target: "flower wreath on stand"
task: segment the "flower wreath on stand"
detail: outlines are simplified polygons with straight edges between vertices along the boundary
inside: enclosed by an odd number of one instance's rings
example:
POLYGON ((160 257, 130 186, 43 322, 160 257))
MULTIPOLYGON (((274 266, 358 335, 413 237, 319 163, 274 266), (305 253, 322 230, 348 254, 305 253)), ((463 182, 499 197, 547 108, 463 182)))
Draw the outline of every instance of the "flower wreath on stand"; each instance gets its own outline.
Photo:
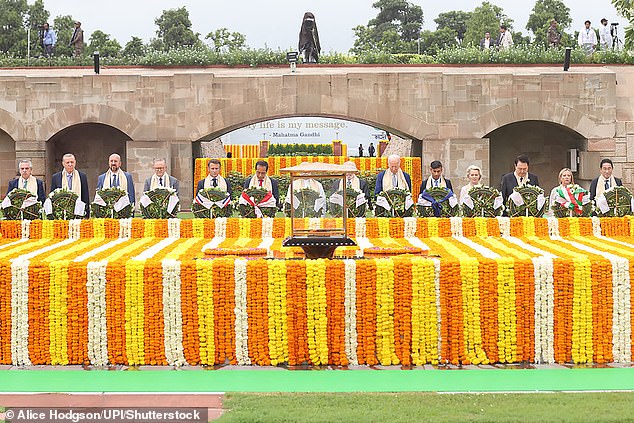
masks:
POLYGON ((147 219, 163 219, 176 218, 180 209, 180 205, 178 196, 173 188, 163 187, 157 187, 155 189, 145 192, 141 198, 139 203, 142 216, 147 219))
MULTIPOLYGON (((347 217, 365 217, 367 200, 364 193, 358 191, 348 187, 346 190, 346 195, 345 199, 347 207, 347 217)), ((329 209, 333 217, 343 217, 343 204, 344 199, 343 194, 343 190, 339 190, 331 195, 329 199, 329 209)))
POLYGON ((196 196, 192 205, 192 212, 196 218, 207 218, 230 217, 232 213, 231 199, 230 194, 218 188, 207 188, 199 191, 196 196))
POLYGON ((634 200, 629 190, 622 186, 613 186, 600 195, 595 198, 596 212, 601 217, 621 217, 633 214, 634 210, 634 200))
POLYGON ((537 186, 526 185, 522 187, 515 187, 512 194, 508 197, 506 205, 509 217, 543 217, 547 204, 543 189, 537 186))
MULTIPOLYGON (((325 199, 321 198, 319 192, 316 191, 310 188, 301 188, 303 189, 294 190, 292 195, 295 196, 293 200, 295 209, 294 216, 297 218, 309 218, 322 217, 325 212, 326 204, 325 199)), ((285 201, 283 208, 284 208, 284 212, 289 218, 291 215, 291 201, 290 196, 285 201)))
POLYGON ((461 208, 464 217, 494 217, 501 216, 504 210, 503 198, 499 191, 495 188, 491 187, 476 185, 469 190, 466 196, 462 198, 462 204, 461 208))
POLYGON ((8 220, 36 220, 41 218, 41 203, 37 201, 37 197, 27 190, 20 188, 15 188, 9 192, 2 202, 2 206, 4 218, 8 220))
POLYGON ((414 210, 414 202, 409 190, 397 188, 381 192, 376 196, 375 209, 375 213, 376 217, 412 217, 414 210))
POLYGON ((554 216, 558 218, 573 217, 590 217, 593 212, 593 207, 588 191, 576 184, 571 184, 564 187, 560 185, 555 190, 557 196, 554 203, 551 206, 554 216))
POLYGON ((44 212, 49 220, 64 220, 81 219, 85 217, 86 205, 78 196, 77 194, 67 189, 57 188, 49 194, 43 205, 44 212))
POLYGON ((270 191, 264 188, 256 187, 251 187, 242 191, 242 193, 238 201, 238 208, 241 217, 248 218, 260 218, 267 217, 274 218, 277 211, 277 201, 270 191))
POLYGON ((424 190, 419 196, 417 206, 418 215, 422 217, 444 217, 442 218, 458 216, 460 210, 457 199, 452 190, 442 187, 434 187, 424 190))
POLYGON ((129 200, 128 193, 120 188, 112 187, 113 188, 98 189, 93 202, 91 205, 91 216, 97 218, 109 218, 120 219, 131 218, 133 214, 133 210, 132 205, 129 200))

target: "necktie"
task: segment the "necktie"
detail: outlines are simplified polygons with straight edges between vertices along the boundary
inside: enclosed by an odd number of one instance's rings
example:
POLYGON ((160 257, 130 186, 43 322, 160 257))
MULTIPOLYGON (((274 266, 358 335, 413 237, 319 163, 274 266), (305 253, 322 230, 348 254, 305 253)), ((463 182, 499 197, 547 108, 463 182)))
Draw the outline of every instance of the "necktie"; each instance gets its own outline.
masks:
POLYGON ((261 180, 259 180, 259 186, 262 187, 263 185, 263 181, 261 180))
POLYGON ((162 186, 163 186, 163 181, 162 177, 159 177, 159 185, 162 186))
POLYGON ((217 179, 218 178, 214 178, 213 177, 212 182, 213 187, 217 187, 218 186, 217 179))
POLYGON ((436 187, 440 186, 438 184, 438 180, 436 180, 438 179, 434 180, 434 186, 436 187))
POLYGON ((117 175, 115 174, 113 174, 112 179, 111 187, 118 187, 118 182, 117 175))
POLYGON ((605 190, 608 190, 610 187, 610 182, 609 180, 605 180, 605 190))
POLYGON ((350 180, 348 181, 347 182, 347 188, 350 189, 352 188, 352 184, 350 180))
POLYGON ((23 184, 23 188, 26 189, 27 189, 27 180, 24 180, 23 184))
POLYGON ((393 188, 397 188, 398 184, 397 178, 395 174, 393 174, 392 177, 393 188))
POLYGON ((520 177, 519 180, 520 187, 521 186, 523 185, 523 177, 520 177))
POLYGON ((68 174, 67 177, 67 181, 69 191, 70 190, 72 190, 72 174, 68 174))

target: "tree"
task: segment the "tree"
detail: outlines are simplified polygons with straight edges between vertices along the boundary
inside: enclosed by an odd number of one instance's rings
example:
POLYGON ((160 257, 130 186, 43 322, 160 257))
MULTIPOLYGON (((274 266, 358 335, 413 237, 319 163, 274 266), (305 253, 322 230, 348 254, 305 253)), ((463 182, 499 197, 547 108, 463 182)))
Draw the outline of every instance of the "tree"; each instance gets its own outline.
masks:
POLYGON ((612 0, 612 3, 619 14, 629 21, 629 25, 624 28, 625 34, 625 38, 624 45, 626 49, 630 49, 634 48, 634 0, 612 0))
POLYGON ((457 39, 454 30, 448 27, 445 27, 436 31, 428 31, 428 30, 421 32, 420 45, 420 52, 429 55, 436 55, 441 50, 449 48, 457 45, 457 39))
MULTIPOLYGON (((15 1, 9 0, 0 0, 0 50, 3 52, 20 53, 21 47, 26 47, 26 24, 28 24, 28 14, 27 16, 28 6, 26 0, 19 0, 15 1)), ((24 54, 27 48, 24 48, 24 54)))
POLYGON ((471 12, 457 11, 450 11, 448 12, 440 13, 434 21, 437 25, 437 30, 441 30, 445 28, 448 28, 454 31, 459 43, 462 43, 467 29, 467 22, 471 16, 471 12))
MULTIPOLYGON (((44 23, 48 22, 50 14, 46 9, 45 11, 43 0, 36 0, 33 5, 29 5, 26 18, 26 26, 31 28, 30 39, 31 55, 38 55, 42 53, 42 49, 39 37, 39 29, 44 23)), ((54 23, 52 28, 56 29, 54 23)), ((26 43, 24 48, 26 54, 26 43)))
POLYGON ((132 36, 131 40, 127 42, 122 52, 123 56, 142 56, 146 53, 146 48, 141 38, 134 36, 132 36))
POLYGON ((91 52, 98 51, 101 57, 109 57, 118 56, 121 50, 121 46, 116 39, 110 39, 110 35, 105 33, 100 30, 96 30, 91 34, 89 42, 89 51, 91 52))
POLYGON ((537 0, 534 6, 527 22, 526 29, 532 32, 535 37, 534 42, 539 45, 548 45, 547 33, 552 19, 557 20, 559 32, 562 32, 570 26, 572 21, 570 14, 570 9, 560 0, 537 0))
POLYGON ((508 30, 511 31, 513 20, 504 14, 503 9, 484 0, 481 6, 475 8, 467 22, 467 29, 464 40, 466 44, 478 45, 480 41, 484 36, 485 32, 490 32, 493 39, 497 40, 500 25, 506 25, 508 30))
POLYGON ((54 53, 57 56, 72 56, 75 48, 69 45, 71 39, 74 31, 74 23, 76 20, 69 15, 64 16, 59 16, 54 19, 54 24, 53 26, 56 32, 57 38, 57 42, 54 53))
POLYGON ((423 12, 421 7, 404 0, 378 0, 371 6, 379 11, 377 16, 369 21, 367 26, 358 26, 353 29, 355 33, 355 41, 354 46, 351 50, 356 53, 378 50, 393 53, 401 53, 416 52, 416 42, 420 36, 423 20, 423 12))
POLYGON ((227 28, 221 28, 209 33, 205 38, 211 40, 213 49, 217 52, 226 51, 234 51, 246 48, 245 47, 246 36, 238 32, 230 33, 227 28))
POLYGON ((165 50, 186 46, 200 45, 199 34, 192 31, 192 24, 189 18, 189 13, 184 6, 183 8, 164 10, 161 16, 155 20, 155 24, 160 28, 156 31, 158 37, 162 42, 165 50))

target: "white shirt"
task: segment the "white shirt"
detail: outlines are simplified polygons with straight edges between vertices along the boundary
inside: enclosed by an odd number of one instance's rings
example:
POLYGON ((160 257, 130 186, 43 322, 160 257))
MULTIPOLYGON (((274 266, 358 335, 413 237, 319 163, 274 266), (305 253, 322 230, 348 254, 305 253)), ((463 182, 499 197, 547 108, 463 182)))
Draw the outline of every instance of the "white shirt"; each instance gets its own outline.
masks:
POLYGON ((585 44, 597 45, 597 40, 595 31, 592 28, 586 29, 584 25, 584 27, 579 33, 578 39, 578 43, 581 47, 585 44))
POLYGON ((601 25, 599 29, 600 43, 601 48, 604 49, 608 49, 612 47, 612 37, 608 25, 601 25))

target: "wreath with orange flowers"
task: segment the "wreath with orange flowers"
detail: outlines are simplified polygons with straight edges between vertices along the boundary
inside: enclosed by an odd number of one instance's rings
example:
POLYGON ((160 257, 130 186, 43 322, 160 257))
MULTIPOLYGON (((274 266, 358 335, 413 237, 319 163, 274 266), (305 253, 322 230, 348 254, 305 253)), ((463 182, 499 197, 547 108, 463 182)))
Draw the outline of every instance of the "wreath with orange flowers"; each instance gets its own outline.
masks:
POLYGON ((218 247, 214 248, 209 248, 202 251, 207 256, 233 256, 231 255, 240 256, 257 256, 266 255, 268 251, 264 248, 254 247, 248 247, 242 248, 238 247, 234 248, 223 248, 218 247))
POLYGON ((391 255, 414 254, 422 254, 423 250, 418 247, 408 246, 380 247, 374 246, 372 247, 364 248, 363 251, 364 255, 391 255))

